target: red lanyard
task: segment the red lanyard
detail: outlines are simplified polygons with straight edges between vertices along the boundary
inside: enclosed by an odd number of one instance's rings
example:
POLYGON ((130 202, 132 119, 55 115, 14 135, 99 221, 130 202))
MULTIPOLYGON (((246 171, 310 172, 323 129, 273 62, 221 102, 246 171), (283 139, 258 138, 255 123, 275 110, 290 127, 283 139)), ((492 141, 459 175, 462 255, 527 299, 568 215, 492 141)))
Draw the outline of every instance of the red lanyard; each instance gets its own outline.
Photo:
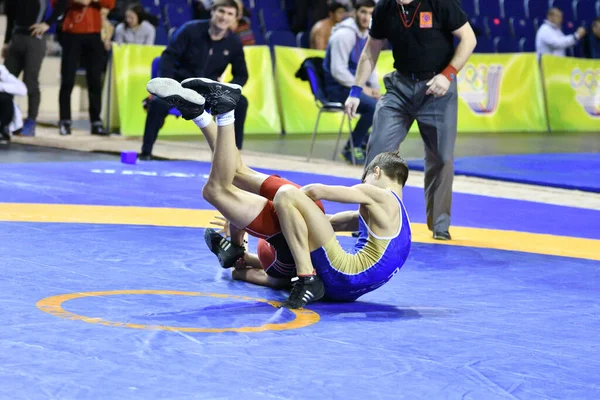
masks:
POLYGON ((400 9, 397 2, 396 3, 397 9, 400 17, 405 28, 410 28, 413 24, 419 9, 421 2, 418 4, 413 15, 412 19, 409 24, 404 14, 400 9))

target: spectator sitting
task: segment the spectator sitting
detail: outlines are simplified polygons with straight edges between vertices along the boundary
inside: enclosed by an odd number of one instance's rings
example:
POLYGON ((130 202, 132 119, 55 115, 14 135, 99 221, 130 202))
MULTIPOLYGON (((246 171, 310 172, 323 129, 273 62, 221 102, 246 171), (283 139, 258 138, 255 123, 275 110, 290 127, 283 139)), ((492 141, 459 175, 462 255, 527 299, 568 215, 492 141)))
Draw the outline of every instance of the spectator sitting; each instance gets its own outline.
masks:
MULTIPOLYGON (((344 103, 351 88, 354 84, 358 63, 369 35, 369 26, 375 5, 374 0, 357 0, 355 4, 356 10, 355 17, 347 18, 333 28, 323 63, 325 91, 329 101, 344 103)), ((361 116, 340 157, 351 163, 352 158, 350 139, 355 147, 354 157, 358 164, 364 164, 368 135, 368 131, 372 125, 377 101, 380 96, 380 86, 375 68, 367 81, 367 85, 361 94, 358 112, 361 116)))
POLYGON ((139 44, 154 45, 156 29, 150 22, 144 20, 145 12, 140 4, 134 4, 129 6, 125 14, 125 21, 116 26, 114 41, 120 44, 126 43, 131 44, 139 44))
POLYGON ((563 13, 557 8, 551 8, 547 14, 547 18, 537 32, 536 37, 536 50, 538 57, 544 54, 550 54, 558 56, 565 56, 565 50, 575 45, 586 33, 585 28, 579 27, 575 33, 570 35, 566 35, 562 32, 561 28, 563 20, 563 13))
POLYGON ((236 0, 238 7, 238 16, 236 21, 231 28, 232 31, 237 34, 241 41, 243 46, 251 45, 255 45, 255 38, 253 32, 251 28, 250 15, 249 11, 245 8, 241 0, 236 0))
POLYGON ((314 49, 325 50, 333 27, 343 19, 346 11, 344 5, 335 1, 328 6, 329 13, 328 17, 317 22, 310 31, 310 48, 314 49))
POLYGON ((593 21, 591 26, 592 34, 589 35, 588 40, 584 43, 585 47, 585 56, 589 58, 596 59, 600 59, 600 16, 593 21))

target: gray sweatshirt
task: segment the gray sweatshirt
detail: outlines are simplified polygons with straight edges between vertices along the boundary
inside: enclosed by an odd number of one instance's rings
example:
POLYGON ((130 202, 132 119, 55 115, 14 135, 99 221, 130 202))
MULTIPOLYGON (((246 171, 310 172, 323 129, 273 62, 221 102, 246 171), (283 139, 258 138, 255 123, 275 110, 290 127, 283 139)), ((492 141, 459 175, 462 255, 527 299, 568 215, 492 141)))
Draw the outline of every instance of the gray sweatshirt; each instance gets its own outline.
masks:
POLYGON ((126 43, 131 44, 139 44, 154 45, 155 35, 155 27, 147 21, 142 21, 138 28, 134 30, 126 27, 125 23, 119 23, 115 30, 114 41, 120 44, 126 43))
MULTIPOLYGON (((349 69, 349 61, 351 56, 356 51, 355 47, 357 40, 357 36, 365 40, 368 36, 368 29, 361 33, 354 18, 347 18, 333 27, 329 40, 331 63, 331 74, 342 86, 351 87, 354 83, 355 76, 349 69)), ((375 68, 367 81, 367 85, 372 88, 380 89, 375 68)), ((354 55, 355 58, 359 58, 362 50, 354 55)))

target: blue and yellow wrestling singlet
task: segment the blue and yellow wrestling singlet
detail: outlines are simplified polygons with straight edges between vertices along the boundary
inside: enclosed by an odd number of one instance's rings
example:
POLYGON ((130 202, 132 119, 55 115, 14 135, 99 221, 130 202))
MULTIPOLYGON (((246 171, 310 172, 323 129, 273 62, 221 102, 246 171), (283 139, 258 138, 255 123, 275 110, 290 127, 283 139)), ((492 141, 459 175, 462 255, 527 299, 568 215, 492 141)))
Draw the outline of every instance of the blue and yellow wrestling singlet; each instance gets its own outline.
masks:
POLYGON ((311 252, 311 260, 317 273, 323 281, 325 286, 327 299, 337 301, 354 301, 363 295, 380 287, 390 280, 400 269, 404 264, 409 254, 411 245, 411 233, 410 222, 401 200, 394 192, 400 211, 400 223, 396 235, 389 237, 379 237, 371 231, 361 215, 359 213, 359 237, 353 248, 348 250, 343 249, 334 235, 323 247, 311 252))

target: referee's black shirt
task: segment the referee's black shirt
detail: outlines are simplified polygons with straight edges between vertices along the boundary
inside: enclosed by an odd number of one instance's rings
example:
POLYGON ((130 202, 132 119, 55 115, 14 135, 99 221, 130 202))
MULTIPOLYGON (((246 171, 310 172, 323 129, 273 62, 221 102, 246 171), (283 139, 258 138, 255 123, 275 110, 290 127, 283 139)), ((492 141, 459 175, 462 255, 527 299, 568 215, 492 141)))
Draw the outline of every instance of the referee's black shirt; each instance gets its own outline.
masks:
POLYGON ((374 9, 370 29, 370 36, 376 39, 386 39, 391 43, 394 59, 394 67, 397 71, 405 73, 424 73, 429 72, 440 73, 450 62, 454 54, 454 45, 452 32, 460 28, 468 21, 468 17, 461 8, 458 0, 415 0, 408 5, 404 5, 404 9, 407 13, 402 21, 402 7, 394 0, 380 0, 374 9))

